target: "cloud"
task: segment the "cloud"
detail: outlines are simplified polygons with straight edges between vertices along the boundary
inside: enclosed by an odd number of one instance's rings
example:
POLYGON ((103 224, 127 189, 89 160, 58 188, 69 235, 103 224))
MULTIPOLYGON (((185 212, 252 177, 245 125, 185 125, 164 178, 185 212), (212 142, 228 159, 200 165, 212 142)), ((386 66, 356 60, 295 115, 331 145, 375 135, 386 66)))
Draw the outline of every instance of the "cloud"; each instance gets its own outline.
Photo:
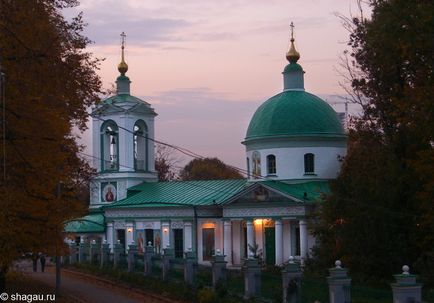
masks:
POLYGON ((65 14, 68 19, 77 14, 79 10, 84 10, 84 18, 89 25, 85 28, 84 34, 86 35, 98 45, 111 45, 119 43, 120 39, 119 35, 124 30, 127 34, 127 42, 140 47, 160 47, 161 42, 166 41, 174 41, 179 40, 177 33, 182 29, 192 24, 183 18, 157 17, 162 15, 156 13, 156 9, 137 9, 132 4, 127 1, 108 0, 106 1, 84 1, 83 5, 72 9, 66 10, 65 14))

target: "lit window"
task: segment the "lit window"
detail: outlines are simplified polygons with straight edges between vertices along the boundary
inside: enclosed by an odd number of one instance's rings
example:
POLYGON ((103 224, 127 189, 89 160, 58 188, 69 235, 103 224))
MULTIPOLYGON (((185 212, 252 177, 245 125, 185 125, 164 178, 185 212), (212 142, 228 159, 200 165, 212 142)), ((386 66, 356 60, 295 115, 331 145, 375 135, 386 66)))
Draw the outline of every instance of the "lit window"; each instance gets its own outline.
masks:
POLYGON ((142 120, 138 120, 134 126, 134 164, 135 170, 148 171, 148 162, 147 160, 148 156, 148 131, 146 123, 142 120))
POLYGON ((267 174, 271 175, 276 174, 276 159, 275 155, 268 155, 267 158, 267 174))
POLYGON ((118 142, 119 144, 118 135, 118 127, 114 121, 109 120, 104 123, 101 128, 101 134, 102 148, 101 152, 102 164, 102 170, 119 170, 118 155, 119 149, 118 142))
POLYGON ((314 174, 314 154, 310 153, 308 153, 304 155, 304 160, 305 174, 314 174))

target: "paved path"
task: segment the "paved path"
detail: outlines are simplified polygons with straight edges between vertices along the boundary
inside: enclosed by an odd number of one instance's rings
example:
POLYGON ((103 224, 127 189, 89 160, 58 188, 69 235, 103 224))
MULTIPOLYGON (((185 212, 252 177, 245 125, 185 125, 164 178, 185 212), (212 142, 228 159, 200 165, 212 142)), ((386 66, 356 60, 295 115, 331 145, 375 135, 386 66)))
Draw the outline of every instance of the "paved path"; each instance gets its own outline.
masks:
MULTIPOLYGON (((102 280, 96 279, 89 275, 84 275, 67 271, 62 271, 61 280, 61 292, 72 297, 79 303, 135 303, 142 302, 147 303, 162 302, 144 294, 106 283, 102 280)), ((25 273, 30 278, 35 279, 51 286, 54 291, 55 283, 55 278, 54 267, 49 266, 44 273, 32 271, 31 264, 20 264, 19 270, 25 273)))

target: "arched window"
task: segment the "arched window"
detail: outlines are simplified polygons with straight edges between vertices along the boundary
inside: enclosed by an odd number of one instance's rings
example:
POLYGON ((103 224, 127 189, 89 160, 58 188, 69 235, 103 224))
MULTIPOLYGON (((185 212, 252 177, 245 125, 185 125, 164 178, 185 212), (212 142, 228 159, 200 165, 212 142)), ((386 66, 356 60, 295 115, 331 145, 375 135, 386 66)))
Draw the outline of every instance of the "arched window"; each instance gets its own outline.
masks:
POLYGON ((268 155, 267 158, 267 173, 268 175, 272 175, 276 174, 276 159, 275 155, 268 155))
POLYGON ((250 175, 250 160, 248 156, 246 160, 247 160, 247 176, 249 179, 250 175))
POLYGON ((142 120, 139 120, 135 123, 134 128, 134 164, 135 170, 148 171, 148 131, 146 123, 142 120))
POLYGON ((111 120, 104 122, 101 128, 101 145, 102 171, 111 170, 118 170, 119 168, 118 155, 119 151, 118 128, 115 122, 111 120))
POLYGON ((252 155, 252 163, 253 169, 252 173, 254 178, 259 178, 261 175, 261 161, 260 154, 258 151, 254 151, 252 155))
POLYGON ((304 162, 305 174, 314 174, 314 154, 310 153, 308 153, 304 155, 304 162))

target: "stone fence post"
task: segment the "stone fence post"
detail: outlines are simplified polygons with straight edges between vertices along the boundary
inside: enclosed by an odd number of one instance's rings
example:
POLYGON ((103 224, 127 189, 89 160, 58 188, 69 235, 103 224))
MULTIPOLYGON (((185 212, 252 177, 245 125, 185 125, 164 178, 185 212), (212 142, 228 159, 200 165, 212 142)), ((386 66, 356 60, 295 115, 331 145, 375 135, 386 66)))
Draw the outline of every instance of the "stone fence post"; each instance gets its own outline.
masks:
POLYGON ((218 283, 222 283, 224 285, 226 284, 227 278, 227 271, 226 267, 227 263, 225 260, 225 255, 220 254, 220 250, 217 250, 215 255, 212 258, 211 265, 212 263, 212 281, 214 289, 216 287, 218 283))
POLYGON ((285 266, 282 271, 282 279, 283 299, 283 303, 301 303, 301 281, 302 273, 301 268, 299 263, 294 263, 294 258, 295 257, 291 256, 288 262, 285 266))
POLYGON ((326 278, 329 286, 329 297, 330 303, 351 303, 351 294, 350 290, 351 284, 351 279, 347 275, 347 269, 341 267, 341 261, 337 260, 334 268, 329 269, 330 276, 326 278))
POLYGON ((89 249, 88 244, 83 241, 85 240, 82 240, 79 245, 79 263, 83 263, 87 261, 87 255, 89 251, 89 249))
POLYGON ((103 244, 102 244, 100 249, 101 251, 101 261, 100 266, 102 267, 107 266, 109 262, 110 250, 109 244, 108 244, 106 240, 104 240, 103 244))
POLYGON ((260 296, 261 284, 261 268, 259 262, 259 260, 251 256, 247 259, 245 259, 243 267, 244 275, 244 287, 245 285, 244 294, 244 298, 247 299, 254 297, 260 296))
POLYGON ((162 279, 163 281, 167 281, 169 279, 169 275, 171 267, 171 262, 174 257, 174 250, 168 246, 164 249, 163 250, 163 258, 162 275, 162 279))
POLYGON ((119 239, 115 245, 114 243, 113 253, 114 267, 118 267, 119 266, 120 258, 121 253, 124 251, 124 248, 122 244, 121 245, 119 239))
POLYGON ((152 259, 155 254, 154 249, 151 242, 149 240, 148 244, 145 249, 144 258, 144 275, 146 276, 150 276, 152 273, 152 268, 153 264, 152 259))
POLYGON ((402 274, 394 275, 396 282, 391 284, 393 295, 393 303, 421 303, 421 294, 422 284, 416 282, 417 276, 410 274, 409 270, 409 266, 405 265, 402 268, 403 272, 402 274))
POLYGON ((89 256, 89 260, 91 264, 98 262, 99 248, 98 250, 97 244, 95 240, 92 240, 91 245, 90 243, 89 256))
POLYGON ((137 244, 136 246, 133 240, 132 244, 129 245, 128 250, 128 272, 133 272, 135 268, 135 258, 138 251, 137 246, 137 244))
POLYGON ((72 265, 76 263, 77 261, 77 246, 75 242, 76 241, 71 241, 73 242, 69 243, 69 263, 72 265))
POLYGON ((191 251, 191 247, 184 255, 184 280, 186 284, 190 285, 194 285, 196 273, 197 264, 196 260, 196 256, 194 252, 191 251))

